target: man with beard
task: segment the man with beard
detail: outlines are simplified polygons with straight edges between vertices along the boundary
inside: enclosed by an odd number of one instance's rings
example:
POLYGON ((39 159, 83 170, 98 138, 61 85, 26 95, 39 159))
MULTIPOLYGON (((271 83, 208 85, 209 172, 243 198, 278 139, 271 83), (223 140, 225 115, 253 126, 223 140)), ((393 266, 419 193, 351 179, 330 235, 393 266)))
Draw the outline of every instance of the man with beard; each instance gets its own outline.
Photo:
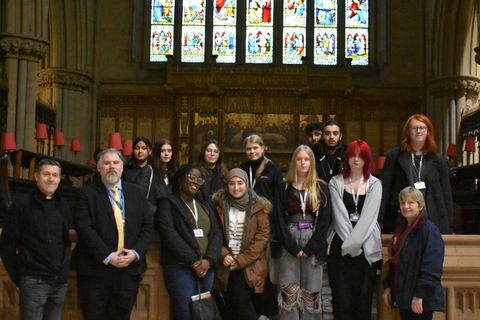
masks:
POLYGON ((312 146, 315 155, 317 174, 323 180, 328 183, 332 177, 340 173, 342 169, 342 165, 345 149, 345 145, 341 144, 342 136, 340 128, 336 120, 330 119, 325 121, 322 128, 322 134, 320 142, 312 146))
POLYGON ((81 190, 74 218, 80 240, 74 250, 73 258, 77 273, 77 286, 83 315, 85 320, 98 319, 130 319, 131 311, 136 299, 141 274, 146 270, 146 255, 153 232, 153 215, 142 189, 136 185, 121 180, 123 169, 123 163, 120 152, 115 149, 105 149, 98 154, 97 167, 101 180, 95 182, 81 190))

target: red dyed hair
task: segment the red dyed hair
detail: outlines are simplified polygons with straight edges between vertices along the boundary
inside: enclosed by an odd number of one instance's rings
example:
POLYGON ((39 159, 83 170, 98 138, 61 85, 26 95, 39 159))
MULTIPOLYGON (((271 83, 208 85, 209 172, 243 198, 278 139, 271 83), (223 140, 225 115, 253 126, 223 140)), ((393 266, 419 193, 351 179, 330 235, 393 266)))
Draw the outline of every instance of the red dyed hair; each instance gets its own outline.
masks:
POLYGON ((370 147, 366 141, 359 139, 351 142, 347 147, 344 157, 343 171, 342 174, 344 178, 348 178, 351 174, 351 170, 350 166, 348 162, 350 158, 355 156, 357 154, 362 158, 364 162, 363 171, 363 175, 365 180, 369 178, 370 174, 370 165, 372 158, 372 152, 370 147))
POLYGON ((410 132, 410 123, 413 119, 424 123, 427 127, 427 134, 425 144, 422 150, 430 154, 435 154, 437 150, 437 145, 434 138, 434 131, 433 126, 429 118, 422 114, 415 114, 409 117, 404 126, 402 132, 403 138, 400 146, 401 150, 408 153, 412 153, 413 149, 411 145, 410 132))

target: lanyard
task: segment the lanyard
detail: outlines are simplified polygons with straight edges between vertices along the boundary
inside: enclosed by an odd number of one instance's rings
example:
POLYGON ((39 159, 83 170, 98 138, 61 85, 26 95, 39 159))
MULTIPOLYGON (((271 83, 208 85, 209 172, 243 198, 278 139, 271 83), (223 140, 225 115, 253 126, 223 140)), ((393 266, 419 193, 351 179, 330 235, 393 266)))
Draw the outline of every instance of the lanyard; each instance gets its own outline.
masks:
POLYGON ((355 208, 355 213, 358 213, 358 205, 360 194, 361 189, 363 184, 363 175, 360 179, 358 190, 355 192, 353 184, 351 177, 349 177, 349 180, 352 193, 352 197, 354 202, 355 208))
POLYGON ((249 170, 249 177, 250 189, 254 189, 256 181, 256 177, 254 180, 252 173, 252 168, 250 165, 249 170))
POLYGON ((123 210, 124 204, 123 193, 122 193, 120 188, 117 188, 117 191, 119 194, 120 201, 118 201, 116 200, 112 190, 110 188, 109 193, 109 198, 115 203, 122 213, 123 216, 124 208, 123 210))
POLYGON ((303 197, 302 194, 299 189, 298 191, 301 204, 301 208, 303 215, 303 219, 305 219, 306 211, 306 203, 308 192, 308 190, 305 190, 303 197))
POLYGON ((193 211, 190 207, 182 197, 182 200, 185 204, 189 210, 193 217, 195 221, 195 225, 197 230, 198 228, 198 213, 196 203, 194 198, 193 201, 193 205, 194 209, 193 211))
POLYGON ((418 176, 418 182, 422 181, 421 180, 421 174, 423 158, 423 154, 421 155, 419 163, 419 168, 417 169, 415 162, 415 158, 413 152, 411 155, 412 162, 412 166, 413 164, 414 169, 418 176))

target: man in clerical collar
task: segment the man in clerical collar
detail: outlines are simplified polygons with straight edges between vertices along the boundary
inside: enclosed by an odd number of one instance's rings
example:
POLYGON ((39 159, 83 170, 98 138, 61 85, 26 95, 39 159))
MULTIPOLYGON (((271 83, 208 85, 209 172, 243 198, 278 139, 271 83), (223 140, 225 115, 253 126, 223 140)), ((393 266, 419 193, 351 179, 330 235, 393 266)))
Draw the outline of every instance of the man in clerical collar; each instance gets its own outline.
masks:
POLYGON ((66 292, 69 271, 71 244, 69 234, 73 225, 70 205, 60 195, 57 191, 61 178, 61 168, 60 163, 52 159, 44 159, 39 161, 34 174, 36 185, 35 190, 24 194, 22 198, 13 202, 8 211, 0 242, 0 250, 3 263, 11 279, 19 287, 20 309, 20 319, 60 319, 66 292))
POLYGON ((312 146, 316 160, 316 167, 318 176, 323 180, 328 183, 332 177, 340 173, 341 173, 345 149, 345 145, 342 144, 342 133, 339 125, 336 120, 330 119, 323 123, 321 141, 317 144, 312 146))

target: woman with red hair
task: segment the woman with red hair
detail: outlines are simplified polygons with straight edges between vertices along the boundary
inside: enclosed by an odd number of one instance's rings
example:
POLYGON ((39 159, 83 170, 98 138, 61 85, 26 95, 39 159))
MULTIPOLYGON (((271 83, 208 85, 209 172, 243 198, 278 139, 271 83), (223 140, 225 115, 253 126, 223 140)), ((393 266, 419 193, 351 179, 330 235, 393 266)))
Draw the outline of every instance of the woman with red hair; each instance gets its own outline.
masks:
POLYGON ((379 220, 383 225, 383 232, 388 233, 393 231, 396 219, 400 211, 398 200, 398 193, 407 186, 411 186, 421 191, 425 198, 426 204, 425 213, 443 234, 453 232, 453 203, 449 178, 449 169, 447 161, 437 154, 437 145, 434 139, 434 131, 433 126, 429 118, 421 114, 413 114, 406 122, 403 128, 403 139, 399 147, 388 152, 386 158, 384 167, 382 171, 383 191, 379 220))
POLYGON ((380 180, 371 175, 369 170, 372 157, 371 150, 368 144, 362 140, 354 140, 348 146, 345 153, 343 169, 342 173, 333 177, 329 183, 332 206, 332 223, 327 237, 328 247, 328 253, 327 264, 329 281, 332 292, 332 302, 334 318, 338 320, 371 320, 372 297, 375 285, 377 262, 381 261, 382 255, 381 232, 377 221, 382 195, 382 185, 380 180))

